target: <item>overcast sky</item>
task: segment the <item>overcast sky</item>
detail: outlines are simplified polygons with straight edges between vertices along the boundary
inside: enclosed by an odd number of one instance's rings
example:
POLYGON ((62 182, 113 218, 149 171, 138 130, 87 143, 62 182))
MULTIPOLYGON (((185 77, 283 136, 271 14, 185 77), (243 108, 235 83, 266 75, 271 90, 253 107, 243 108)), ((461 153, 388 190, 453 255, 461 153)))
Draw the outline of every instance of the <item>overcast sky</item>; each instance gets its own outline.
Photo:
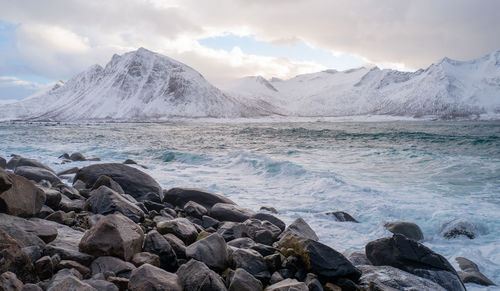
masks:
POLYGON ((287 78, 298 74, 318 71, 330 68, 342 70, 370 63, 386 68, 413 70, 427 66, 445 56, 460 60, 473 59, 500 49, 500 0, 416 0, 412 1, 396 0, 168 0, 0 0, 0 100, 22 98, 60 79, 65 80, 95 63, 105 65, 114 53, 119 54, 142 47, 164 54, 192 66, 215 84, 248 75, 287 78))

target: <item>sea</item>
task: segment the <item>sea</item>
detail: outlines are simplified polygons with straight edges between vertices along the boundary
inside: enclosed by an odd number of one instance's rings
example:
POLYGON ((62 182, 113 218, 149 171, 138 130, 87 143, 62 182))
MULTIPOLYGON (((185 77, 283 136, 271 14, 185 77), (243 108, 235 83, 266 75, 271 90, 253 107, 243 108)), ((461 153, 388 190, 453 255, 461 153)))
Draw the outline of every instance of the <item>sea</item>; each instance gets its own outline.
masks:
MULTIPOLYGON (((454 257, 462 256, 474 261, 485 275, 500 286, 500 121, 420 121, 416 120, 380 121, 272 121, 248 122, 244 120, 230 121, 191 120, 162 123, 98 123, 94 124, 16 123, 0 123, 0 155, 7 159, 12 153, 42 161, 57 171, 76 166, 81 167, 96 162, 75 162, 63 165, 58 157, 64 153, 80 152, 89 158, 98 157, 104 162, 122 162, 126 159, 132 159, 148 168, 142 169, 158 181, 165 190, 174 187, 190 187, 199 188, 226 196, 244 207, 257 211, 263 206, 272 206, 280 212, 276 215, 288 224, 300 216, 316 231, 322 242, 341 252, 362 250, 369 241, 392 235, 383 227, 387 222, 402 221, 413 222, 420 226, 424 235, 423 244, 446 257, 454 267, 459 269, 454 257), (443 232, 454 222, 463 225, 475 234, 474 240, 463 236, 451 239, 443 238, 443 232), (361 223, 339 222, 326 212, 345 210, 361 223)), ((498 290, 498 287, 483 287, 467 283, 468 290, 498 290)))

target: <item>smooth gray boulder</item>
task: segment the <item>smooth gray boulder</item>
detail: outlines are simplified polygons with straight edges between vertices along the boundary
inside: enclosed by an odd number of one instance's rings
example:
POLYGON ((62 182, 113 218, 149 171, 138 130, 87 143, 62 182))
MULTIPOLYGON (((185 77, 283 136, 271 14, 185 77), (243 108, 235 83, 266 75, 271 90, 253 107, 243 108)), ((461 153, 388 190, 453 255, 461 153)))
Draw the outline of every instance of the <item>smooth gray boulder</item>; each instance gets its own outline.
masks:
POLYGON ((144 217, 144 212, 137 206, 128 200, 118 193, 114 191, 106 186, 101 186, 97 189, 93 190, 90 194, 90 198, 87 199, 86 203, 88 208, 92 212, 98 214, 106 215, 116 213, 120 213, 130 219, 136 223, 142 221, 144 217))
POLYGON ((149 264, 158 267, 160 267, 160 258, 158 255, 147 252, 142 252, 134 255, 131 261, 136 267, 138 267, 144 264, 149 264))
POLYGON ((90 268, 91 268, 92 276, 94 276, 100 273, 113 272, 116 276, 121 277, 129 277, 129 273, 136 268, 132 263, 126 262, 118 258, 109 256, 103 256, 99 257, 92 262, 90 268))
POLYGON ((395 234, 390 238, 383 238, 368 243, 365 248, 365 252, 367 257, 373 265, 377 266, 384 265, 395 267, 423 278, 428 279, 440 285, 447 290, 454 291, 466 290, 457 273, 448 261, 442 256, 434 252, 423 245, 400 234, 395 234))
POLYGON ((193 201, 190 201, 185 204, 183 209, 186 214, 193 217, 201 219, 202 217, 208 213, 208 210, 203 206, 193 201))
POLYGON ((249 249, 237 249, 232 253, 230 258, 232 265, 235 269, 240 268, 244 269, 256 278, 265 283, 269 281, 271 274, 270 274, 266 263, 262 255, 256 251, 249 249))
POLYGON ((177 260, 176 253, 166 239, 156 230, 151 230, 153 231, 148 232, 144 243, 143 251, 158 255, 160 260, 160 267, 168 271, 175 271, 177 268, 177 260))
POLYGON ((73 161, 85 161, 87 160, 84 155, 78 152, 74 152, 76 153, 72 153, 69 157, 70 160, 73 161))
POLYGON ((114 284, 105 280, 93 279, 89 279, 81 281, 91 286, 97 290, 100 291, 119 291, 119 288, 114 284))
POLYGON ((246 220, 256 213, 248 209, 242 208, 238 206, 233 204, 222 203, 218 203, 213 205, 210 211, 210 216, 220 221, 241 222, 246 220))
POLYGON ((105 186, 113 190, 119 194, 125 194, 124 190, 123 190, 119 184, 109 177, 104 175, 98 178, 92 187, 91 190, 93 190, 97 189, 102 186, 105 186))
POLYGON ((429 280, 390 266, 359 265, 358 268, 362 271, 362 275, 360 279, 360 283, 367 286, 374 285, 380 289, 378 290, 386 290, 392 288, 396 290, 423 291, 445 291, 445 289, 435 282, 429 280))
POLYGON ((359 223, 359 221, 358 221, 348 213, 343 211, 335 211, 331 212, 327 212, 326 215, 333 216, 337 221, 342 222, 352 222, 359 223))
POLYGON ((28 166, 19 166, 15 169, 14 173, 21 176, 25 177, 30 180, 37 182, 37 183, 42 181, 43 180, 49 181, 50 183, 55 184, 60 183, 61 181, 57 175, 53 172, 43 168, 28 166))
POLYGON ((224 222, 221 224, 219 224, 219 228, 217 229, 217 233, 218 233, 227 241, 231 241, 235 239, 243 237, 244 231, 245 231, 245 227, 242 223, 234 222, 224 222))
POLYGON ((186 249, 186 257, 194 259, 200 261, 204 263, 211 268, 216 270, 221 271, 226 269, 228 265, 228 255, 226 242, 222 236, 216 233, 215 233, 190 245, 186 249))
POLYGON ((304 282, 300 282, 295 279, 290 279, 290 278, 268 286, 263 290, 268 291, 309 291, 308 287, 307 286, 304 282))
POLYGON ((131 195, 139 201, 145 200, 157 200, 154 202, 161 202, 163 199, 163 193, 160 185, 149 175, 133 167, 118 163, 107 163, 103 164, 96 164, 81 168, 77 173, 73 181, 81 180, 90 188, 94 185, 98 178, 104 175, 109 177, 120 185, 124 192, 131 195))
POLYGON ((184 291, 179 283, 178 276, 174 274, 148 264, 145 264, 140 267, 132 271, 128 286, 129 291, 184 291))
POLYGON ((299 217, 291 224, 281 233, 280 238, 287 234, 288 233, 294 233, 302 237, 310 239, 316 241, 320 240, 314 231, 303 219, 299 217))
POLYGON ((282 231, 284 231, 286 227, 286 224, 281 220, 273 215, 266 213, 259 212, 251 216, 251 218, 257 219, 263 221, 268 221, 277 226, 282 231))
POLYGON ((6 272, 10 272, 14 273, 24 282, 37 282, 38 280, 37 276, 31 261, 29 257, 23 251, 21 245, 4 231, 0 228, 0 245, 1 249, 0 270, 0 274, 6 272))
POLYGON ((0 167, 1 169, 5 169, 7 164, 6 160, 2 157, 0 157, 0 167))
POLYGON ((187 262, 187 263, 180 266, 176 273, 178 277, 180 283, 184 291, 196 291, 200 290, 213 291, 223 291, 227 290, 227 289, 222 279, 218 274, 211 270, 202 262, 192 259, 187 262))
POLYGON ((9 173, 0 168, 0 193, 4 192, 8 190, 12 187, 12 181, 10 177, 9 173))
POLYGON ((75 174, 78 172, 79 168, 77 167, 70 167, 72 168, 68 168, 56 173, 56 175, 59 177, 66 175, 70 175, 75 174))
POLYGON ((188 201, 193 201, 203 206, 208 210, 217 203, 235 204, 233 201, 221 195, 208 192, 203 190, 191 188, 172 188, 164 193, 164 201, 176 206, 183 208, 188 201))
POLYGON ((245 235, 253 239, 255 242, 270 245, 277 240, 282 231, 281 229, 272 223, 266 220, 251 219, 247 219, 243 224, 245 229, 244 231, 245 235))
POLYGON ((99 291, 88 284, 83 282, 68 269, 62 269, 52 278, 47 287, 47 291, 59 291, 63 290, 82 291, 99 291))
POLYGON ((186 257, 186 246, 184 242, 176 236, 173 234, 169 233, 162 236, 167 240, 167 241, 175 252, 178 259, 185 259, 186 257))
POLYGON ((23 282, 18 279, 15 273, 9 272, 5 272, 0 275, 0 290, 4 291, 21 291, 23 287, 23 282))
POLYGON ((496 286, 496 284, 489 279, 483 274, 480 271, 478 265, 473 262, 463 257, 457 257, 454 259, 458 262, 460 269, 463 271, 459 271, 458 274, 461 279, 464 283, 474 283, 479 285, 488 286, 496 286))
POLYGON ((424 238, 423 234, 420 228, 417 224, 410 222, 392 222, 384 225, 385 228, 389 231, 394 234, 396 233, 401 234, 407 237, 407 238, 419 241, 423 240, 424 238))
MULTIPOLYGON (((58 233, 56 228, 52 226, 43 223, 39 223, 39 219, 35 219, 29 220, 18 217, 0 213, 0 227, 9 233, 9 229, 17 228, 21 230, 30 236, 33 236, 42 240, 43 242, 48 243, 52 241, 57 237, 58 233)), ((33 241, 37 241, 36 239, 32 239, 26 238, 33 241)), ((34 245, 32 244, 26 244, 25 246, 34 245)), ((19 240, 17 241, 22 241, 22 239, 15 238, 19 240)))
POLYGON ((40 211, 45 202, 46 198, 45 193, 34 184, 26 178, 15 174, 6 172, 2 169, 0 169, 0 175, 8 178, 11 187, 7 190, 0 193, 0 212, 6 213, 12 215, 24 217, 32 217, 37 215, 40 211))
POLYGON ((86 231, 80 242, 79 247, 80 251, 86 253, 97 256, 116 256, 125 260, 128 261, 132 258, 134 254, 142 251, 142 247, 144 240, 144 234, 141 227, 128 218, 120 214, 112 214, 101 218, 90 230, 86 231))
POLYGON ((198 232, 195 226, 188 219, 184 218, 175 218, 177 219, 161 221, 157 225, 157 230, 162 234, 172 233, 183 241, 187 245, 193 243, 196 239, 198 235, 198 232))
POLYGON ((231 282, 229 286, 229 291, 259 291, 263 290, 262 283, 253 276, 248 272, 241 268, 235 269, 235 271, 231 279, 231 282))
POLYGON ((34 159, 22 158, 24 157, 19 156, 15 156, 11 158, 6 167, 7 169, 16 170, 17 167, 27 166, 41 168, 49 171, 53 173, 55 173, 53 169, 42 163, 34 159))

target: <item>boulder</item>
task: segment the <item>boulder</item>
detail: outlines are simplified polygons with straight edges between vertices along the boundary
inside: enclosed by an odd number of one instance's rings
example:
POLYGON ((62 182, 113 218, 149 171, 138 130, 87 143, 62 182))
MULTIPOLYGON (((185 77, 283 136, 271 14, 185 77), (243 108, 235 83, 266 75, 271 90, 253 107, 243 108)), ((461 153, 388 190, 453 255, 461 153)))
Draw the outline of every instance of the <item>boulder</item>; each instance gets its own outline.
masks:
POLYGON ((231 282, 229 286, 229 291, 259 291, 263 290, 262 283, 253 276, 248 272, 241 268, 235 269, 235 271, 231 279, 231 282))
POLYGON ((264 283, 268 282, 271 276, 268 270, 267 265, 262 255, 255 251, 250 249, 236 249, 231 255, 231 259, 232 265, 235 269, 241 268, 245 270, 258 279, 264 283))
POLYGON ((463 283, 473 283, 484 286, 495 286, 497 285, 480 272, 479 267, 473 262, 465 258, 461 257, 455 258, 459 266, 462 271, 459 271, 458 274, 461 279, 463 283))
POLYGON ((100 273, 113 272, 116 276, 120 277, 124 277, 129 278, 130 272, 136 268, 132 263, 126 262, 118 258, 109 256, 103 256, 99 257, 92 262, 91 266, 92 277, 100 273))
POLYGON ((212 206, 210 212, 210 216, 220 221, 241 222, 245 221, 251 216, 255 214, 254 212, 248 209, 245 209, 233 204, 223 203, 217 203, 212 206))
POLYGON ((370 286, 375 286, 379 289, 374 290, 408 290, 431 291, 445 291, 445 289, 435 282, 417 276, 390 266, 359 265, 358 268, 363 272, 360 281, 361 285, 370 286))
POLYGON ((340 278, 349 278, 350 280, 357 281, 361 274, 359 270, 355 268, 349 260, 340 253, 326 245, 311 239, 305 238, 293 233, 288 233, 279 240, 277 246, 284 250, 286 256, 299 256, 309 272, 316 274, 322 278, 332 279, 332 280, 340 278))
POLYGON ((329 215, 335 217, 336 220, 340 222, 352 222, 359 223, 359 221, 358 221, 350 215, 350 214, 343 211, 335 211, 331 212, 327 212, 326 215, 329 215))
POLYGON ((41 190, 45 193, 46 199, 45 204, 53 209, 58 209, 59 207, 60 202, 62 198, 62 195, 60 191, 53 189, 40 187, 41 190))
POLYGON ((91 286, 97 290, 100 291, 119 291, 119 288, 114 284, 105 280, 93 279, 86 279, 88 280, 83 280, 83 282, 91 286))
POLYGON ((70 269, 63 269, 58 272, 51 280, 47 287, 47 291, 59 291, 63 290, 82 291, 98 291, 88 284, 83 282, 73 273, 72 273, 70 269))
POLYGON ((366 256, 364 252, 365 251, 350 251, 352 252, 348 252, 344 253, 345 257, 355 266, 362 265, 371 265, 371 263, 366 256))
POLYGON ((222 279, 218 274, 211 270, 202 262, 192 259, 185 264, 184 264, 178 269, 176 273, 178 277, 180 283, 184 291, 192 291, 205 290, 209 291, 227 290, 222 279))
POLYGON ((322 291, 324 290, 322 285, 318 278, 315 274, 309 273, 306 275, 306 279, 305 277, 304 282, 308 288, 309 291, 322 291))
POLYGON ((87 184, 87 188, 92 187, 100 176, 104 175, 109 177, 120 185, 124 192, 131 195, 140 202, 147 196, 150 201, 152 197, 158 200, 154 202, 161 202, 163 199, 163 194, 160 186, 152 177, 141 171, 133 167, 118 163, 108 163, 106 164, 96 164, 81 168, 77 173, 74 179, 74 181, 80 180, 87 184))
POLYGON ((164 202, 167 202, 175 206, 184 207, 189 201, 193 201, 203 206, 208 210, 210 210, 214 204, 218 203, 235 204, 234 202, 227 198, 221 195, 215 194, 202 190, 198 189, 186 188, 172 188, 164 193, 164 202))
POLYGON ((143 251, 158 255, 160 259, 160 268, 170 271, 175 271, 177 268, 177 258, 175 253, 173 249, 165 238, 158 232, 158 231, 154 230, 147 233, 145 241, 143 251))
POLYGON ((190 201, 186 203, 183 208, 185 213, 190 216, 201 219, 202 217, 208 213, 207 209, 203 206, 193 201, 190 201))
POLYGON ((124 190, 123 190, 119 184, 109 177, 104 175, 98 178, 92 187, 91 190, 93 190, 97 189, 102 186, 105 186, 113 190, 119 194, 125 194, 124 190))
POLYGON ((8 190, 12 187, 12 181, 8 173, 9 172, 3 171, 5 170, 0 169, 0 193, 4 192, 8 190))
POLYGON ((320 240, 319 239, 315 232, 312 229, 303 219, 299 217, 291 224, 286 228, 284 232, 281 233, 280 238, 284 236, 288 233, 294 233, 302 237, 316 241, 320 240))
POLYGON ((255 242, 260 243, 267 245, 270 245, 278 239, 278 237, 282 231, 277 226, 270 222, 266 220, 261 221, 257 219, 248 219, 243 223, 244 227, 244 234, 249 237, 253 239, 255 242))
POLYGON ((85 161, 87 160, 84 155, 78 152, 74 152, 76 153, 72 153, 69 157, 70 160, 73 161, 85 161))
POLYGON ((86 231, 80 242, 79 247, 80 251, 86 253, 97 256, 116 256, 129 261, 135 253, 141 252, 144 239, 144 234, 141 228, 130 219, 120 214, 113 214, 101 218, 90 230, 86 231))
POLYGON ((394 234, 401 234, 407 237, 407 238, 419 241, 423 240, 424 238, 423 234, 420 228, 417 224, 409 222, 392 222, 384 225, 385 228, 389 231, 394 234))
POLYGON ((211 268, 216 270, 221 271, 226 269, 228 265, 228 255, 226 242, 222 236, 216 233, 215 233, 190 245, 186 248, 186 254, 187 258, 191 258, 200 261, 204 263, 211 268))
POLYGON ((37 245, 44 247, 46 242, 47 243, 52 241, 56 238, 58 233, 56 228, 41 223, 37 223, 37 220, 29 220, 18 217, 0 213, 0 228, 6 231, 10 235, 18 241, 23 247, 37 245))
POLYGON ((144 213, 141 209, 118 193, 114 191, 106 186, 100 186, 98 189, 94 190, 90 193, 90 198, 86 201, 88 209, 94 213, 98 214, 107 215, 115 213, 120 213, 133 221, 137 223, 143 220, 144 216, 144 213))
POLYGON ((62 195, 64 195, 69 198, 74 200, 75 199, 79 199, 83 200, 86 198, 85 197, 81 195, 77 189, 73 187, 63 183, 56 184, 54 188, 58 189, 62 195))
POLYGON ((75 261, 69 260, 61 260, 54 268, 58 271, 64 269, 74 269, 78 271, 82 276, 84 278, 90 278, 91 274, 91 270, 87 267, 75 261))
POLYGON ((269 286, 264 289, 266 291, 309 291, 309 290, 306 284, 302 282, 300 282, 295 279, 286 279, 279 282, 269 286))
POLYGON ((273 214, 277 214, 279 213, 277 209, 273 207, 269 206, 261 206, 260 209, 261 210, 267 211, 273 213, 273 214))
POLYGON ((173 249, 178 259, 185 259, 186 257, 186 246, 183 241, 173 234, 169 233, 162 236, 167 240, 167 241, 173 249))
POLYGON ((37 274, 41 280, 44 280, 49 279, 53 276, 54 270, 54 264, 52 259, 48 256, 45 256, 40 258, 34 262, 34 266, 37 274))
POLYGON ((47 169, 29 166, 19 166, 15 169, 14 173, 18 175, 22 176, 28 179, 36 182, 40 182, 44 180, 48 181, 53 184, 60 183, 61 181, 54 172, 47 170, 47 169))
POLYGON ((220 224, 218 230, 217 228, 217 233, 219 233, 226 241, 230 241, 239 238, 243 237, 243 235, 245 230, 245 226, 241 223, 233 222, 225 222, 221 224, 220 224))
POLYGON ((188 219, 184 218, 175 218, 177 219, 161 221, 157 225, 157 230, 162 234, 172 233, 183 241, 187 245, 193 243, 196 239, 198 235, 197 229, 195 227, 188 219))
POLYGON ((63 176, 68 175, 76 174, 78 172, 79 168, 77 167, 70 167, 72 168, 68 168, 59 172, 58 171, 56 175, 59 177, 63 176))
POLYGON ((373 265, 377 266, 384 265, 392 266, 426 279, 428 279, 440 285, 447 290, 466 290, 458 275, 449 262, 442 256, 434 252, 423 245, 400 234, 395 234, 390 238, 384 238, 373 241, 367 244, 365 248, 365 252, 367 257, 373 265))
POLYGON ((178 281, 178 277, 176 274, 170 273, 159 268, 148 264, 145 264, 140 267, 132 271, 128 287, 130 291, 181 291, 183 290, 181 286, 178 281))
POLYGON ((22 289, 24 284, 17 278, 16 274, 15 274, 11 272, 5 272, 0 275, 0 290, 5 291, 20 291, 24 290, 22 289))
POLYGON ((21 246, 17 241, 10 236, 4 231, 0 229, 0 274, 6 272, 12 272, 16 274, 22 282, 37 282, 38 278, 37 277, 32 263, 27 255, 22 251, 21 246))
POLYGON ((268 221, 277 226, 282 231, 284 231, 286 227, 286 225, 283 221, 276 217, 270 214, 259 212, 261 213, 257 213, 251 216, 251 218, 256 219, 263 221, 268 221))
POLYGON ((55 174, 54 170, 42 163, 36 160, 32 159, 25 158, 18 156, 14 156, 9 162, 6 167, 7 169, 16 170, 18 166, 19 167, 26 166, 40 168, 47 170, 55 174))
POLYGON ((160 259, 158 255, 149 253, 150 252, 142 252, 134 255, 131 261, 136 267, 139 267, 144 264, 149 264, 158 267, 160 267, 160 259))
POLYGON ((209 216, 205 215, 202 218, 202 227, 206 228, 206 229, 211 227, 213 228, 217 228, 220 222, 217 220, 209 216))
POLYGON ((0 193, 0 211, 12 215, 26 217, 36 216, 44 204, 46 199, 45 193, 37 187, 30 181, 24 177, 11 173, 7 173, 3 170, 0 169, 0 173, 8 176, 12 185, 7 191, 0 193))
POLYGON ((442 236, 448 239, 453 239, 459 237, 465 237, 470 239, 474 239, 479 235, 486 233, 486 227, 480 223, 474 222, 469 221, 465 219, 453 219, 442 224, 440 228, 440 233, 441 231, 442 236))
POLYGON ((6 160, 2 157, 0 157, 0 167, 1 169, 5 169, 7 164, 6 160))

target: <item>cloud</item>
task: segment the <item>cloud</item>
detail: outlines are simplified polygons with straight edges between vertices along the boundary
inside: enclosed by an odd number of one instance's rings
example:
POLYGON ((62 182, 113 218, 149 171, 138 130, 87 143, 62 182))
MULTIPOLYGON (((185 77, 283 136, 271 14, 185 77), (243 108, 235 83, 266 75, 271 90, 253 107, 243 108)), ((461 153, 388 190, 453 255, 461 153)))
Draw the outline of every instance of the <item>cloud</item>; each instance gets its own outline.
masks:
POLYGON ((14 100, 18 100, 27 96, 34 94, 39 91, 48 87, 44 85, 20 79, 16 77, 8 76, 0 76, 0 103, 3 104, 10 101, 14 100))
MULTIPOLYGON (((445 56, 457 59, 470 59, 478 57, 500 48, 500 40, 498 36, 500 1, 492 0, 473 1, 465 0, 414 0, 410 1, 390 0, 373 1, 369 0, 306 0, 269 1, 223 0, 200 1, 196 0, 68 0, 64 1, 48 0, 0 0, 0 19, 16 25, 15 41, 17 50, 14 54, 10 52, 9 58, 27 65, 26 71, 54 79, 66 79, 95 63, 104 64, 115 53, 122 53, 142 46, 168 55, 188 64, 203 73, 209 80, 218 82, 233 77, 261 74, 267 76, 291 77, 296 74, 320 70, 325 67, 315 62, 300 62, 292 59, 246 54, 238 47, 228 51, 210 49, 199 44, 197 40, 209 37, 225 35, 229 33, 242 36, 249 35, 278 46, 304 42, 313 47, 329 51, 336 55, 344 53, 361 57, 367 61, 386 67, 415 69, 424 67, 445 56)), ((0 74, 8 74, 14 67, 0 65, 0 74)), ((7 57, 0 52, 0 61, 7 57)))

